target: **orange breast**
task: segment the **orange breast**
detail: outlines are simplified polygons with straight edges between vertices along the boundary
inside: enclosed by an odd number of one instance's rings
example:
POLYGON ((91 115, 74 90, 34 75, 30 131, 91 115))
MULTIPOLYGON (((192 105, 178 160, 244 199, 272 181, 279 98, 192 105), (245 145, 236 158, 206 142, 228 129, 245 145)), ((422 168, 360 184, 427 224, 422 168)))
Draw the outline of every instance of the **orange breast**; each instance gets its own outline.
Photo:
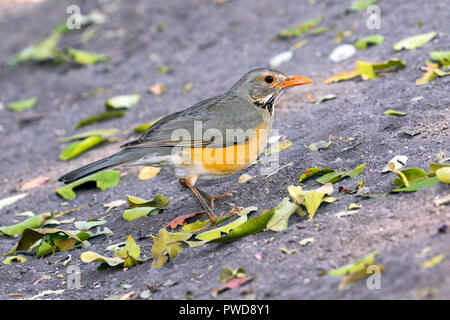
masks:
POLYGON ((222 148, 213 148, 209 147, 197 148, 187 148, 183 150, 183 159, 185 159, 183 164, 190 172, 197 174, 201 174, 200 170, 207 174, 218 175, 228 175, 239 171, 247 167, 255 161, 267 143, 267 139, 269 134, 264 122, 255 129, 245 143, 235 145, 222 148))

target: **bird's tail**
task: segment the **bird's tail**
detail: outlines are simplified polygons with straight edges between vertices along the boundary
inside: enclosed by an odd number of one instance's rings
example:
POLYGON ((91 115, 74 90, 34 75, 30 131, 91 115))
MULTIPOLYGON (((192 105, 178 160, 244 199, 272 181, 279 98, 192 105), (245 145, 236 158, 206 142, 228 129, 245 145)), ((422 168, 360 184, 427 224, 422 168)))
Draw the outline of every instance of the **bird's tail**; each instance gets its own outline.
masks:
POLYGON ((92 174, 105 170, 120 166, 136 161, 144 155, 144 150, 130 149, 125 149, 111 156, 97 161, 72 171, 58 178, 58 180, 67 184, 92 174))

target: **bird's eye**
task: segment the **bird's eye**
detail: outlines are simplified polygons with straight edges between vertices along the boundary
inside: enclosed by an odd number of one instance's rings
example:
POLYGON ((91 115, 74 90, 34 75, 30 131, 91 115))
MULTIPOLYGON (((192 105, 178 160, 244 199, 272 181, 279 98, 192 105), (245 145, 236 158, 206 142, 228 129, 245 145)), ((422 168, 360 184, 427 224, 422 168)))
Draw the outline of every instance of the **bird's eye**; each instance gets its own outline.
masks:
POLYGON ((267 75, 264 79, 264 81, 268 84, 270 84, 274 82, 274 80, 273 76, 269 75, 267 75))

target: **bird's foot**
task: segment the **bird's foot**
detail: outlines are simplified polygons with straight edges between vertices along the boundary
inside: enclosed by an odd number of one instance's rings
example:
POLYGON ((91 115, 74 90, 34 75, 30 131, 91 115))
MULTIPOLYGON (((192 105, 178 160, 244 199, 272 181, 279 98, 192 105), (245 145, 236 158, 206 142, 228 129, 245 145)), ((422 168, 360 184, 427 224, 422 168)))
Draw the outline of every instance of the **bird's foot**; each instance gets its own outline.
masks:
POLYGON ((211 202, 210 203, 211 208, 214 209, 214 204, 215 200, 221 199, 225 198, 230 197, 233 195, 232 192, 227 192, 223 194, 217 195, 212 195, 208 194, 205 192, 201 190, 198 190, 201 192, 205 199, 206 199, 211 202))

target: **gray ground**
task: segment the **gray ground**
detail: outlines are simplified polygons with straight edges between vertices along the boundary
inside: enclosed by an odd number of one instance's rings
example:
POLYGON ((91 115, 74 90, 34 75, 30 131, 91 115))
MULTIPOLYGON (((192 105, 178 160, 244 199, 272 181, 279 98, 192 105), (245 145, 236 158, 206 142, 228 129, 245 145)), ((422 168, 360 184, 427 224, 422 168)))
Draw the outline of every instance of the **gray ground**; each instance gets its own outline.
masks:
MULTIPOLYGON (((381 1, 382 33, 386 38, 385 42, 340 63, 333 63, 327 57, 335 45, 333 39, 338 31, 356 27, 355 34, 343 42, 350 42, 375 32, 367 29, 364 12, 343 14, 350 1, 230 1, 220 5, 211 0, 176 1, 118 1, 118 10, 108 13, 108 21, 99 28, 97 36, 84 45, 78 44, 80 32, 66 36, 62 44, 109 55, 114 63, 85 67, 26 64, 10 71, 4 64, 14 53, 43 37, 57 24, 64 20, 66 7, 75 1, 44 1, 32 4, 22 0, 0 5, 0 100, 5 103, 35 96, 39 99, 36 108, 22 113, 0 110, 1 186, 0 199, 18 193, 22 184, 40 175, 52 177, 50 182, 29 192, 29 197, 0 211, 0 225, 8 225, 21 220, 13 214, 27 210, 39 213, 48 211, 59 212, 89 203, 95 206, 66 216, 83 220, 105 216, 103 204, 132 194, 146 199, 161 193, 173 199, 173 206, 160 215, 127 222, 120 218, 124 207, 112 210, 107 225, 115 234, 111 238, 99 237, 92 240, 90 250, 101 253, 108 244, 124 241, 127 235, 132 235, 148 256, 152 242, 148 234, 156 234, 165 223, 180 215, 201 210, 199 205, 166 171, 147 183, 137 179, 138 169, 124 169, 120 184, 110 190, 84 189, 67 205, 52 191, 62 186, 55 180, 59 175, 116 151, 119 145, 134 138, 131 127, 184 108, 201 99, 223 92, 249 69, 268 65, 270 57, 287 49, 297 40, 270 41, 279 31, 323 14, 323 26, 335 25, 334 29, 320 36, 310 37, 307 45, 294 53, 294 58, 279 68, 286 73, 311 77, 315 84, 289 90, 278 102, 275 127, 295 144, 280 154, 280 164, 294 163, 267 179, 259 175, 260 167, 251 167, 246 172, 257 177, 244 184, 237 184, 237 175, 204 186, 212 194, 235 189, 234 205, 272 209, 287 195, 286 186, 294 184, 305 169, 318 166, 349 170, 364 162, 369 165, 360 177, 341 181, 334 186, 352 188, 361 180, 374 192, 387 192, 393 188, 394 174, 380 175, 381 168, 397 153, 409 156, 408 166, 426 169, 440 151, 450 153, 448 132, 450 97, 449 92, 450 76, 417 88, 413 82, 423 74, 419 69, 432 50, 449 50, 449 1, 381 1), (110 95, 141 93, 141 102, 124 117, 85 128, 121 128, 120 141, 103 145, 69 162, 57 160, 63 145, 56 142, 56 136, 72 134, 74 126, 80 119, 102 112, 104 100, 110 95), (379 79, 365 82, 358 80, 326 85, 322 81, 336 73, 352 70, 355 58, 377 62, 399 57, 407 63, 406 69, 384 74, 379 79), (391 45, 407 36, 437 30, 440 34, 425 47, 412 51, 393 52, 391 45), (307 151, 303 145, 326 139, 333 135, 333 143, 328 149, 315 152, 307 151), (74 98, 98 86, 109 89, 108 93, 71 103, 74 98), (337 99, 316 105, 305 99, 308 91, 314 96, 337 94, 337 99), (161 97, 146 93, 147 87, 157 82, 164 83, 169 90, 161 97), (390 117, 382 115, 387 108, 407 112, 407 117, 390 117), (162 65, 169 65, 174 72, 161 76, 155 71, 162 65), (182 94, 182 88, 190 80, 194 85, 190 93, 182 94), (422 128, 421 134, 411 137, 403 132, 422 128), (25 125, 20 120, 34 116, 43 116, 25 125), (155 27, 163 22, 169 26, 159 33, 155 27), (424 96, 419 102, 410 102, 416 96, 424 96), (362 143, 342 152, 357 141, 362 143), (344 142, 350 136, 357 140, 344 142)), ((60 264, 47 264, 72 254, 72 264, 80 266, 82 287, 50 298, 77 299, 100 299, 133 291, 139 292, 170 280, 178 283, 172 286, 160 286, 151 299, 182 299, 189 290, 196 299, 211 299, 210 291, 220 286, 217 278, 222 267, 243 267, 257 278, 241 288, 219 294, 220 299, 241 299, 250 294, 259 299, 377 299, 450 298, 449 258, 429 270, 421 268, 423 262, 439 254, 450 254, 448 233, 438 233, 438 227, 449 222, 449 206, 434 207, 433 200, 449 193, 449 186, 442 184, 411 194, 391 194, 386 197, 366 200, 350 195, 338 195, 341 201, 321 207, 311 222, 293 215, 288 229, 280 233, 264 232, 227 244, 188 249, 160 269, 151 269, 149 261, 123 272, 119 267, 97 272, 95 263, 85 264, 78 259, 83 249, 56 253, 39 260, 30 255, 25 263, 0 267, 1 299, 11 299, 10 293, 30 297, 46 290, 65 289, 65 268, 60 264), (323 276, 321 272, 351 262, 372 251, 381 252, 376 262, 384 266, 380 290, 369 290, 363 280, 344 292, 337 289, 340 278, 323 276), (347 208, 354 201, 364 207, 354 215, 338 218, 334 214, 347 208), (314 236, 315 242, 303 248, 297 241, 314 236), (281 247, 297 250, 290 255, 280 252, 281 247), (33 285, 44 274, 53 277, 33 285), (122 289, 120 284, 133 284, 131 289, 122 289), (253 257, 257 252, 262 255, 261 261, 253 257)), ((16 243, 17 239, 1 237, 0 252, 5 253, 16 243)), ((223 201, 218 203, 218 212, 230 209, 223 201)), ((85 1, 85 12, 95 7, 95 2, 85 1)), ((308 181, 305 188, 318 187, 316 182, 308 181)))

